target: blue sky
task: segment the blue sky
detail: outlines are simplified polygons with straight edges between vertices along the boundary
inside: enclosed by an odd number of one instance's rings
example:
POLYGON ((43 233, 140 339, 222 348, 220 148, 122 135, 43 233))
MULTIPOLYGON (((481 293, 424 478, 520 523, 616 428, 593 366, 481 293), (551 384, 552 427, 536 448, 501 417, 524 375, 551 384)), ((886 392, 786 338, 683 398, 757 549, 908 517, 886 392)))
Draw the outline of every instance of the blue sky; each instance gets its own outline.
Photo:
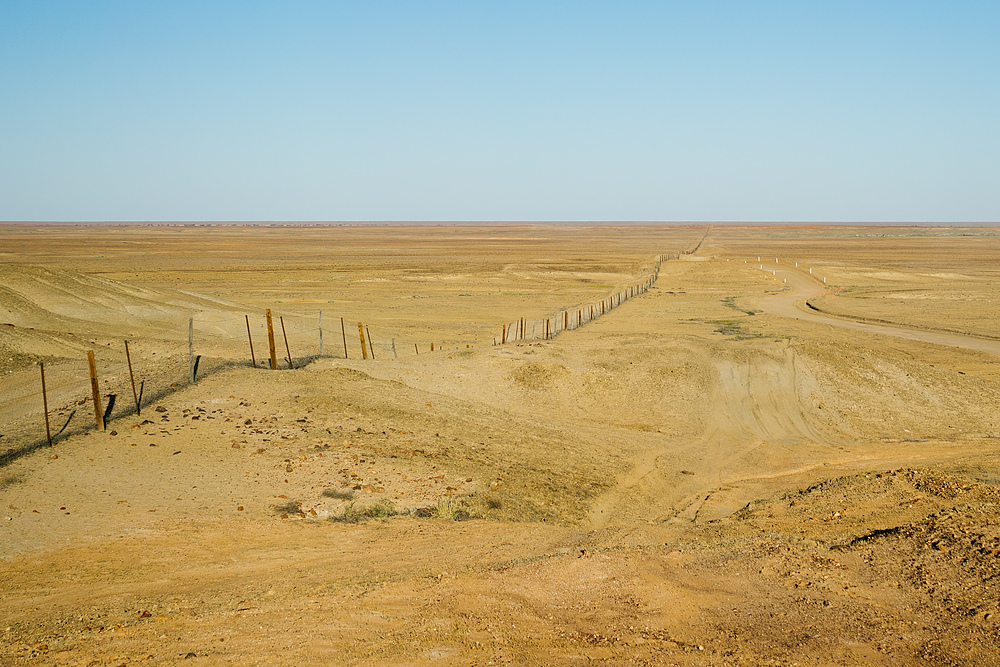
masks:
POLYGON ((0 0, 0 220, 122 221, 127 220, 496 220, 997 222, 1000 209, 1000 2, 585 2, 61 2, 0 0))

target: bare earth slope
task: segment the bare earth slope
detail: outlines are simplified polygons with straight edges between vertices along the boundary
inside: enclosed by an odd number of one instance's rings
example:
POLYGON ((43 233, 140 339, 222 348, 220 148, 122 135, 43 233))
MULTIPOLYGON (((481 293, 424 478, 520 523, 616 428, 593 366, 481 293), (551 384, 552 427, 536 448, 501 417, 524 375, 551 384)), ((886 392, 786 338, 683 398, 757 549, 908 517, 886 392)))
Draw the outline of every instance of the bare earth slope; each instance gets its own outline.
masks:
MULTIPOLYGON (((230 366, 166 394, 138 415, 125 413, 108 425, 7 460, 0 469, 0 661, 4 664, 557 664, 755 665, 760 664, 990 664, 1000 660, 996 555, 1000 552, 996 359, 986 349, 955 347, 814 315, 795 307, 817 283, 782 261, 767 271, 724 253, 720 238, 709 234, 697 254, 664 263, 655 288, 592 323, 548 341, 454 343, 420 354, 370 360, 321 357, 294 371, 230 366)), ((499 305, 509 304, 523 276, 500 280, 490 271, 465 278, 471 291, 491 283, 499 305)), ((576 277, 563 275, 577 303, 602 296, 593 265, 576 277)), ((585 256, 599 231, 561 232, 565 256, 585 256)), ((444 299, 406 312, 445 322, 444 299)), ((677 235, 674 247, 649 249, 648 255, 694 247, 698 237, 677 235)), ((378 298, 394 302, 395 286, 378 298)))

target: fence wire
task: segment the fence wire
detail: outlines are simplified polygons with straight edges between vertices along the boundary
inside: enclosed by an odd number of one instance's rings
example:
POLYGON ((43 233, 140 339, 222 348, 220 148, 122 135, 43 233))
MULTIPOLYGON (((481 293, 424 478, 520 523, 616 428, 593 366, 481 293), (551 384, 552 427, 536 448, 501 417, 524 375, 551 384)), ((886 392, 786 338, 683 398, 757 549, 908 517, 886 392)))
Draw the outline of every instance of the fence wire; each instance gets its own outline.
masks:
MULTIPOLYGON (((272 358, 277 369, 298 368, 319 357, 388 360, 471 346, 468 341, 444 340, 435 342, 406 340, 379 325, 363 325, 364 336, 359 335, 358 322, 323 310, 316 315, 272 312, 270 336, 265 316, 227 311, 206 311, 190 319, 126 340, 116 344, 90 345, 96 370, 98 403, 94 401, 89 365, 85 351, 77 358, 63 358, 44 364, 45 397, 41 385, 41 367, 19 371, 4 376, 0 390, 0 467, 47 443, 50 433, 53 442, 94 429, 114 430, 114 420, 140 412, 143 417, 162 397, 201 378, 236 367, 271 368, 272 358), (45 403, 47 399, 49 431, 45 428, 45 403)), ((635 296, 645 293, 656 282, 661 263, 679 254, 657 256, 652 273, 594 303, 575 306, 538 319, 518 319, 501 324, 493 343, 499 345, 516 341, 552 339, 602 317, 635 296)))

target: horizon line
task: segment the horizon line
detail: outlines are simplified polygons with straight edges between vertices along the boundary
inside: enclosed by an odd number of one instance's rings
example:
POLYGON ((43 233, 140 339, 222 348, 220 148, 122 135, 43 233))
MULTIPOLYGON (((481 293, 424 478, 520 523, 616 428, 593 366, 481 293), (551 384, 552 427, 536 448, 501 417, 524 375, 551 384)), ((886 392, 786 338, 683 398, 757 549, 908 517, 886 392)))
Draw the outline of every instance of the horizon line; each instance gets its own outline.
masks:
POLYGON ((977 221, 799 221, 727 220, 723 221, 577 220, 396 220, 156 220, 112 220, 106 221, 84 220, 0 220, 0 225, 19 226, 49 225, 54 226, 287 226, 291 227, 306 226, 512 226, 523 225, 570 226, 710 226, 714 225, 737 226, 812 226, 875 227, 927 227, 987 228, 1000 226, 1000 220, 987 222, 977 221))

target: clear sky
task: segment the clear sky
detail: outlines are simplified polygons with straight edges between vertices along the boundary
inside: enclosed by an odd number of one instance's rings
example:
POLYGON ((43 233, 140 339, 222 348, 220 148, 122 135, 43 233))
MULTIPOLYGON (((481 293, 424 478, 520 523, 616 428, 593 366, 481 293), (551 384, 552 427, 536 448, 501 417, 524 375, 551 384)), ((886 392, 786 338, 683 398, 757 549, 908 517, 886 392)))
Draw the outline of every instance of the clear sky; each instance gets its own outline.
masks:
POLYGON ((1000 1, 732 1, 646 2, 528 1, 183 2, 0 0, 0 220, 122 221, 127 220, 480 220, 997 222, 1000 218, 1000 1))

